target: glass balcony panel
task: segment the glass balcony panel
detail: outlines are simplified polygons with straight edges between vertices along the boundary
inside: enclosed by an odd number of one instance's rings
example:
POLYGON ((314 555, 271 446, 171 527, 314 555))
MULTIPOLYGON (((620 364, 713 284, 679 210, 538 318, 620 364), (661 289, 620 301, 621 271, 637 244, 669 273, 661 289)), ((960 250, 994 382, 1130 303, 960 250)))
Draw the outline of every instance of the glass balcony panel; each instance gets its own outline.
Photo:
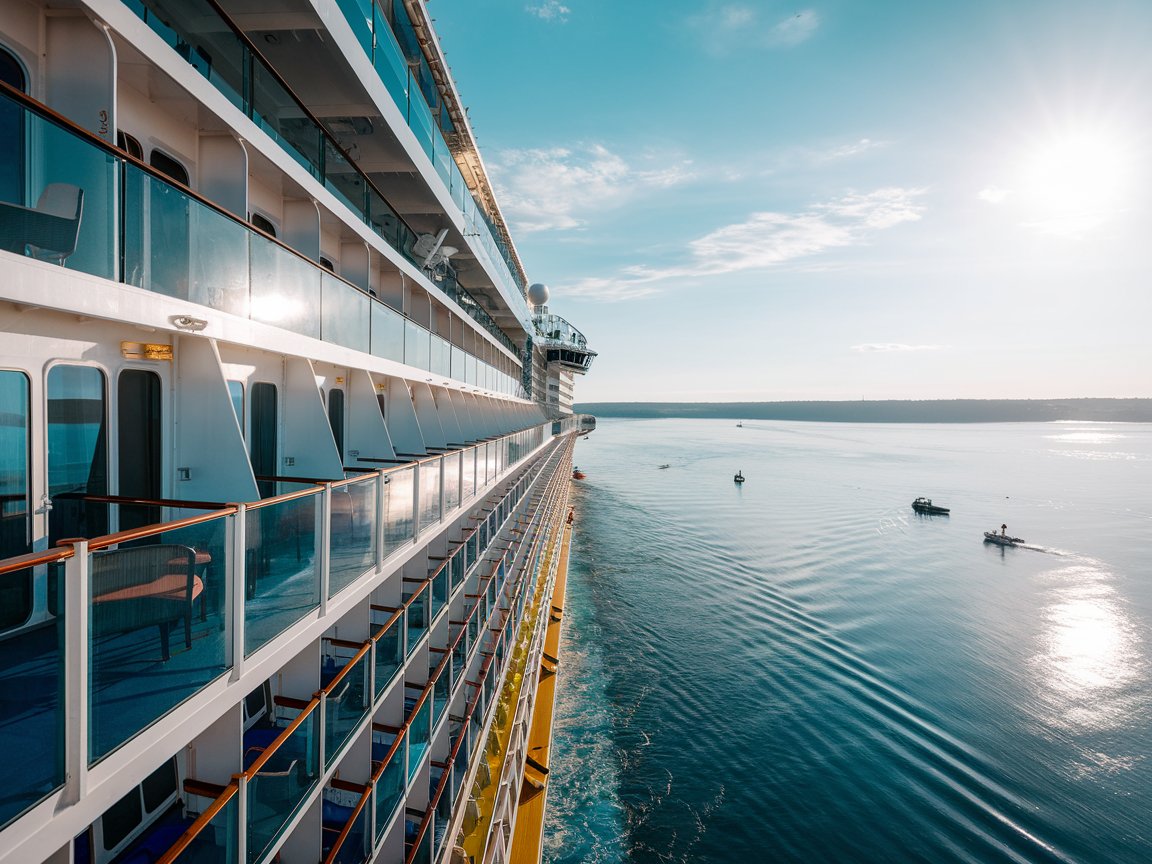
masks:
POLYGON ((419 529, 422 530, 439 521, 441 514, 441 464, 439 459, 420 463, 420 494, 419 498, 420 506, 420 518, 419 529))
MULTIPOLYGON (((324 805, 323 843, 324 861, 330 860, 335 864, 362 864, 370 858, 372 845, 369 841, 369 819, 371 815, 370 804, 363 807, 356 816, 351 828, 337 849, 329 850, 328 845, 330 836, 333 842, 337 842, 347 822, 329 822, 330 803, 326 801, 324 805)), ((349 819, 355 807, 341 806, 331 815, 342 816, 347 812, 349 819)))
POLYGON ((324 168, 325 174, 324 181, 326 188, 345 204, 362 219, 368 215, 369 211, 366 195, 367 185, 362 175, 341 152, 331 139, 324 138, 324 168))
POLYGON ((438 725, 447 707, 451 689, 451 676, 450 669, 446 667, 434 684, 433 693, 433 714, 432 721, 433 727, 438 725))
MULTIPOLYGON (((64 693, 64 637, 68 611, 64 606, 63 562, 47 566, 46 586, 49 609, 56 615, 55 626, 12 631, 0 642, 0 693, 6 694, 2 704, 4 721, 0 728, 0 746, 4 755, 0 763, 0 827, 4 826, 26 809, 64 784, 65 727, 64 693)), ((0 575, 0 597, 7 603, 34 589, 33 570, 26 569, 0 575)))
POLYGON ((441 610, 446 607, 449 591, 449 570, 446 564, 431 578, 431 620, 435 621, 441 610))
POLYGON ((462 545, 457 550, 449 562, 448 568, 450 575, 450 592, 454 592, 464 583, 465 565, 466 558, 465 549, 462 545))
MULTIPOLYGON (((319 778, 318 711, 313 709, 299 727, 283 740, 269 759, 256 774, 250 777, 247 783, 247 856, 249 864, 262 860, 265 851, 277 840, 284 828, 306 796, 317 783, 319 778)), ((247 762, 252 754, 246 754, 247 762)))
POLYGON ((319 577, 315 559, 316 537, 316 495, 309 495, 248 511, 246 515, 245 608, 245 654, 249 655, 317 607, 319 603, 319 577))
POLYGON ((406 468, 386 474, 388 481, 385 487, 385 554, 389 553, 402 544, 412 540, 414 533, 413 503, 414 485, 414 469, 406 468))
POLYGON ((420 93, 414 88, 410 78, 409 89, 409 101, 408 124, 428 158, 433 159, 433 138, 435 122, 431 112, 420 93))
POLYGON ((451 346, 451 364, 450 377, 460 381, 465 381, 467 376, 467 354, 463 349, 456 346, 451 346))
POLYGON ((477 452, 476 448, 470 448, 462 452, 461 456, 463 465, 462 478, 461 500, 468 500, 476 493, 476 456, 477 452))
POLYGON ((476 564, 479 559, 480 553, 480 549, 479 536, 478 532, 474 532, 469 537, 467 541, 467 557, 466 568, 471 568, 476 564))
POLYGON ((461 456, 460 452, 444 455, 442 461, 444 500, 444 508, 446 512, 454 509, 460 505, 460 476, 461 456))
POLYGON ((452 176, 453 170, 456 166, 449 149, 439 128, 435 128, 433 132, 433 163, 446 188, 451 189, 452 176))
POLYGON ((431 736, 432 698, 427 698, 417 712, 410 725, 408 739, 409 746, 408 759, 408 781, 411 781, 429 747, 431 736))
POLYGON ((370 348, 370 332, 371 322, 370 311, 371 299, 368 295, 325 270, 320 270, 322 285, 322 317, 321 332, 323 340, 359 351, 368 352, 370 348))
POLYGON ((120 545, 117 549, 98 550, 90 555, 89 634, 89 763, 95 763, 226 671, 225 592, 224 580, 227 567, 226 524, 231 515, 120 545))
POLYGON ((321 307, 321 270, 310 262, 265 238, 255 235, 251 238, 251 319, 287 329, 305 336, 320 338, 321 307))
POLYGON ((420 640, 428 631, 430 622, 428 613, 429 593, 426 585, 419 589, 419 593, 406 603, 407 607, 407 652, 410 657, 420 640))
POLYGON ((373 230, 397 250, 403 250, 404 225, 395 211, 370 185, 367 190, 368 214, 368 221, 373 230))
POLYGON ((374 28, 376 35, 376 44, 372 64, 407 121, 408 116, 409 84, 408 63, 386 20, 378 7, 374 7, 374 28))
POLYGON ((376 550, 376 476, 370 476, 361 480, 333 488, 331 493, 330 534, 329 597, 333 596, 375 566, 376 550))
POLYGON ((430 369, 430 332, 411 320, 405 320, 405 363, 426 370, 430 369))
MULTIPOLYGON (((381 835, 394 815, 403 797, 406 785, 405 758, 407 750, 406 740, 395 750, 393 757, 386 766, 374 785, 377 837, 381 835)), ((407 732, 402 733, 406 739, 407 732)))
POLYGON ((406 627, 406 614, 401 614, 386 631, 375 636, 374 660, 375 666, 375 694, 379 696, 394 678, 401 667, 404 658, 403 643, 406 627))
POLYGON ((261 62, 254 60, 252 64, 252 118, 265 132, 282 146, 288 154, 317 179, 321 179, 320 164, 321 143, 324 137, 319 126, 305 114, 294 98, 261 62))
POLYGON ((403 362, 405 345, 404 330, 405 320, 399 313, 382 303, 374 302, 371 306, 371 353, 382 358, 403 362))
POLYGON ((60 264, 66 268, 110 279, 117 279, 118 215, 117 203, 121 161, 63 128, 32 113, 5 95, 0 93, 0 109, 23 124, 22 146, 15 153, 4 153, 4 160, 19 160, 19 188, 6 189, 0 202, 0 249, 60 264))
POLYGON ((374 31, 373 20, 376 13, 376 4, 370 0, 338 0, 337 4, 351 28, 361 48, 370 59, 373 55, 374 37, 374 31))
POLYGON ((358 661, 327 695, 323 703, 325 715, 325 767, 331 767, 338 753, 368 712, 367 687, 367 676, 371 655, 369 651, 358 661))
POLYGON ((203 824, 187 847, 173 859, 173 864, 202 864, 202 862, 218 862, 218 864, 237 864, 239 843, 239 795, 234 793, 231 797, 209 821, 203 824))
POLYGON ((439 336, 432 334, 430 339, 431 345, 431 352, 430 371, 440 376, 450 377, 451 357, 451 347, 449 343, 439 336))
MULTIPOLYGON (((410 864, 431 864, 433 848, 433 828, 434 816, 425 829, 424 833, 419 835, 414 848, 409 857, 410 864)), ((413 820, 408 824, 412 826, 414 831, 419 831, 419 823, 413 820)))

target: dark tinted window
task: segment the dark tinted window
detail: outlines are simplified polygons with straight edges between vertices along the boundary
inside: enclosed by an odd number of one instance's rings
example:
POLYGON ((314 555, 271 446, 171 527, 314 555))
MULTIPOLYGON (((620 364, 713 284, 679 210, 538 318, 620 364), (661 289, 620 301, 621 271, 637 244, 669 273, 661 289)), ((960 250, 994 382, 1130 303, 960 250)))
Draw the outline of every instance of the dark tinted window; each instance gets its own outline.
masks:
POLYGON ((143 781, 142 788, 145 810, 150 814, 162 806, 178 792, 178 783, 176 761, 172 759, 165 763, 156 771, 143 781))
POLYGON ((331 389, 328 395, 328 415, 330 424, 338 453, 343 460, 344 450, 344 392, 340 389, 331 389))
MULTIPOLYGON (((161 383, 158 375, 150 371, 129 369, 121 373, 118 384, 118 411, 119 495, 143 499, 156 499, 162 497, 162 452, 161 383)), ((121 508, 122 528, 136 527, 161 521, 162 514, 159 507, 127 505, 121 508)))
POLYGON ((103 845, 105 850, 112 850, 127 838, 131 832, 137 828, 141 822, 142 816, 139 789, 133 788, 127 795, 107 810, 101 818, 103 833, 103 845))
POLYGON ((253 226, 273 237, 277 236, 276 228, 271 221, 259 214, 254 213, 251 218, 251 222, 253 226))
MULTIPOLYGON (((0 200, 21 204, 25 203, 23 186, 25 129, 22 109, 8 98, 0 96, 0 153, 5 154, 0 161, 0 200)), ((0 80, 21 91, 26 91, 25 76, 21 65, 11 53, 0 47, 0 80)))
POLYGON ((49 494, 54 502, 49 535, 50 544, 63 537, 100 536, 107 531, 106 509, 101 506, 86 507, 79 497, 85 495, 107 495, 107 448, 104 374, 97 367, 60 365, 51 368, 47 376, 47 426, 49 494))
MULTIPOLYGON (((250 399, 251 422, 250 449, 252 469, 257 476, 272 477, 277 476, 277 392, 274 384, 258 381, 251 386, 250 399)), ((270 497, 275 495, 275 482, 271 480, 257 481, 261 497, 270 497)))
POLYGON ((189 175, 185 167, 175 159, 159 150, 153 150, 150 157, 150 164, 159 171, 170 178, 186 186, 189 186, 189 175))
MULTIPOLYGON (((30 551, 29 519, 30 513, 29 459, 29 380, 22 372, 0 371, 0 560, 30 551)), ((28 619, 32 609, 32 572, 28 569, 0 576, 0 630, 16 626, 28 619)))

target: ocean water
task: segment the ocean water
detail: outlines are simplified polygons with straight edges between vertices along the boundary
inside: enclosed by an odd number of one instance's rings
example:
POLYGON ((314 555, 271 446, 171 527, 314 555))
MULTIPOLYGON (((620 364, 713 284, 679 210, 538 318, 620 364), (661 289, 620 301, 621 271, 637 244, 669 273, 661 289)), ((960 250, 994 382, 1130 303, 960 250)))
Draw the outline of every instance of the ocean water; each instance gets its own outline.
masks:
POLYGON ((1083 423, 947 425, 861 425, 709 420, 606 420, 575 452, 586 479, 575 483, 576 527, 568 589, 545 855, 547 862, 1152 862, 1152 425, 1083 423), (1005 549, 982 543, 982 532, 1004 524, 1028 546, 1005 549), (953 509, 950 517, 917 516, 908 505, 919 494, 953 509), (731 482, 737 468, 748 478, 742 487, 731 482))

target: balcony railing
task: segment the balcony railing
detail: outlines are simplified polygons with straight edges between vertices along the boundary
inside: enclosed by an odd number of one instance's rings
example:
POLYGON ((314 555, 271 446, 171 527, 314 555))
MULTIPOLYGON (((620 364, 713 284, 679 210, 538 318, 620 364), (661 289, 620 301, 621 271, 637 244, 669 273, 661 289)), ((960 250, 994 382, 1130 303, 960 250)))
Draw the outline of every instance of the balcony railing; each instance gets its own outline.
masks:
MULTIPOLYGON (((154 31, 311 174, 408 261, 422 268, 423 258, 412 250, 418 237, 369 178, 259 52, 256 46, 209 0, 180 0, 179 4, 157 0, 126 0, 126 4, 154 31)), ((485 213, 473 201, 398 45, 385 23, 374 64, 407 121, 472 229, 465 232, 481 240, 501 278, 524 292, 523 280, 513 278, 507 247, 495 240, 485 213), (392 78, 403 81, 399 88, 392 78)), ((486 313, 476 320, 515 354, 513 342, 486 313)), ((459 296, 450 296, 464 307, 459 296)))
POLYGON ((0 82, 0 107, 20 118, 27 147, 0 155, 0 160, 20 160, 24 176, 38 176, 41 190, 64 187, 82 195, 82 207, 66 255, 43 244, 60 242, 44 234, 45 228, 60 229, 60 218, 25 204, 40 194, 30 189, 21 201, 0 201, 0 248, 34 257, 50 257, 71 269, 184 300, 449 377, 492 392, 521 395, 518 380, 456 347, 338 276, 131 157, 115 149, 0 82))

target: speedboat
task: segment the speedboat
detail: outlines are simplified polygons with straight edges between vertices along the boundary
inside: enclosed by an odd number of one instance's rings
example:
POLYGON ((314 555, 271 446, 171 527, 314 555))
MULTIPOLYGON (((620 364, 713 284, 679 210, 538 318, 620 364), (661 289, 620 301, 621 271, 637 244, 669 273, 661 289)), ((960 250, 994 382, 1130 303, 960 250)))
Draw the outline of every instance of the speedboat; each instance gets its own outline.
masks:
POLYGON ((657 467, 660 469, 666 469, 670 468, 670 464, 662 464, 657 467))
POLYGON ((912 502, 912 509, 918 513, 934 515, 949 515, 950 509, 933 504, 932 500, 923 497, 919 497, 912 502))
POLYGON ((1002 546, 1016 546, 1025 542, 1022 538, 1009 536, 1003 533, 990 532, 986 531, 984 534, 984 542, 1002 546))
POLYGON ((745 482, 745 478, 740 470, 738 471, 734 477, 734 482, 738 484, 745 482))

